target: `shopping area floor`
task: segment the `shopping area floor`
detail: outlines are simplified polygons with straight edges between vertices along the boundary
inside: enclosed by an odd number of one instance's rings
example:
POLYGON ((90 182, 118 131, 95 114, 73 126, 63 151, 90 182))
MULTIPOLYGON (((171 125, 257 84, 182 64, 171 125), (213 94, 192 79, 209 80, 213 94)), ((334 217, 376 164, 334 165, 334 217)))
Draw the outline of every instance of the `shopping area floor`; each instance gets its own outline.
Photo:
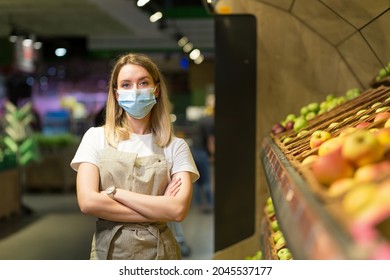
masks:
MULTIPOLYGON (((77 205, 75 193, 57 193, 33 192, 23 195, 23 200, 24 204, 27 208, 32 210, 32 214, 16 215, 6 218, 0 219, 0 260, 84 260, 89 258, 89 253, 92 235, 94 230, 95 218, 81 214, 77 205)), ((186 219, 183 223, 183 228, 186 240, 191 249, 191 255, 182 259, 204 260, 208 260, 212 259, 213 253, 213 237, 214 233, 213 220, 213 214, 204 214, 192 205, 190 211, 186 219)))

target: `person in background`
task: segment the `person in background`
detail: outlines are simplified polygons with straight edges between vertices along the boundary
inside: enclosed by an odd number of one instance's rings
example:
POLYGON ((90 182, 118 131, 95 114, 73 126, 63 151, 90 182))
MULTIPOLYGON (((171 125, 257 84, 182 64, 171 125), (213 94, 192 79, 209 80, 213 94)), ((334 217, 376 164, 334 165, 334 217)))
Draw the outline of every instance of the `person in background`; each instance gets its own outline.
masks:
POLYGON ((199 119, 195 127, 194 133, 193 135, 191 148, 194 158, 196 164, 200 174, 200 178, 195 184, 195 203, 200 208, 203 213, 212 213, 214 205, 213 199, 212 180, 211 168, 214 160, 215 146, 214 119, 214 112, 215 96, 211 94, 207 96, 204 116, 199 119))
POLYGON ((90 259, 181 259, 180 247, 167 223, 184 221, 190 206, 193 183, 200 177, 187 143, 174 135, 170 117, 171 109, 167 89, 163 77, 155 63, 146 55, 129 53, 119 57, 112 70, 106 106, 105 126, 89 128, 84 135, 75 155, 70 164, 77 173, 76 187, 78 204, 82 213, 97 217, 95 232, 92 241, 90 259))

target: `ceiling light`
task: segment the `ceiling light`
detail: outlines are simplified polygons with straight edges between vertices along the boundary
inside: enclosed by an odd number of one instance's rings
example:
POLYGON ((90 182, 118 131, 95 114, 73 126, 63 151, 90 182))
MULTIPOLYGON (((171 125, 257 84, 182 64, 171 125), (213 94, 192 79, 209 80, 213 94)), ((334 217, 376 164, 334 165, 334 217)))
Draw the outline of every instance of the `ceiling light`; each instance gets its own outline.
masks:
POLYGON ((189 39, 187 37, 183 36, 177 41, 179 42, 177 42, 180 47, 182 47, 188 43, 189 41, 189 39))
POLYGON ((187 44, 183 46, 183 51, 187 53, 191 51, 193 48, 193 44, 190 42, 187 43, 187 44))
POLYGON ((24 38, 26 39, 23 39, 22 43, 24 47, 31 47, 33 44, 33 40, 29 38, 24 38))
POLYGON ((157 12, 155 13, 150 16, 150 21, 152 22, 156 22, 162 18, 163 16, 163 14, 161 12, 157 12))
POLYGON ((34 48, 34 49, 38 50, 42 48, 42 43, 43 42, 38 41, 34 42, 33 46, 34 48))
POLYGON ((201 55, 195 59, 194 62, 196 64, 200 64, 204 61, 204 57, 205 56, 201 55))
POLYGON ((138 0, 137 3, 138 8, 139 7, 143 7, 145 5, 149 2, 151 1, 149 0, 138 0))
POLYGON ((17 35, 12 34, 9 36, 9 40, 11 43, 15 43, 17 40, 17 35))
POLYGON ((191 51, 189 55, 190 59, 194 60, 198 58, 201 54, 201 53, 199 49, 195 49, 191 51))
POLYGON ((67 49, 65 48, 57 48, 55 51, 55 55, 58 57, 62 57, 66 55, 67 51, 67 49))

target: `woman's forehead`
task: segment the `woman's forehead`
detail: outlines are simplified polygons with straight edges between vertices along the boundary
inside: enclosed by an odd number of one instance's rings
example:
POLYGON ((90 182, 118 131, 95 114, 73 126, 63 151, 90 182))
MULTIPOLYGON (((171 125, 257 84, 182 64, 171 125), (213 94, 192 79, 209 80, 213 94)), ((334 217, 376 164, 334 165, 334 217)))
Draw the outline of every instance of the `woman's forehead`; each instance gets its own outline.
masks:
POLYGON ((118 74, 118 80, 122 80, 124 79, 128 80, 129 79, 133 80, 137 80, 145 78, 151 78, 151 76, 149 72, 143 67, 138 65, 130 64, 125 64, 121 69, 118 74))

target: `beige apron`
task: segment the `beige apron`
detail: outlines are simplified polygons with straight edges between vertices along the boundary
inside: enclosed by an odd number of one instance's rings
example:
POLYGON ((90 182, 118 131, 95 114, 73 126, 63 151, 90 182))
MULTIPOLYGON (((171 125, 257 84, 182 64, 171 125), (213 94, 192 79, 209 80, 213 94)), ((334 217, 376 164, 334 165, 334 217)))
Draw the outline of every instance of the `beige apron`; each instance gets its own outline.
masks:
MULTIPOLYGON (((165 222, 157 223, 121 223, 98 219, 96 223, 96 230, 92 242, 91 259, 115 259, 119 260, 162 259, 181 259, 180 248, 174 236, 165 222)), ((101 188, 105 190, 108 186, 112 185, 135 192, 150 195, 163 195, 169 180, 166 160, 161 148, 159 153, 144 157, 137 157, 136 153, 121 152, 107 145, 102 152, 99 169, 100 169, 101 188)))

